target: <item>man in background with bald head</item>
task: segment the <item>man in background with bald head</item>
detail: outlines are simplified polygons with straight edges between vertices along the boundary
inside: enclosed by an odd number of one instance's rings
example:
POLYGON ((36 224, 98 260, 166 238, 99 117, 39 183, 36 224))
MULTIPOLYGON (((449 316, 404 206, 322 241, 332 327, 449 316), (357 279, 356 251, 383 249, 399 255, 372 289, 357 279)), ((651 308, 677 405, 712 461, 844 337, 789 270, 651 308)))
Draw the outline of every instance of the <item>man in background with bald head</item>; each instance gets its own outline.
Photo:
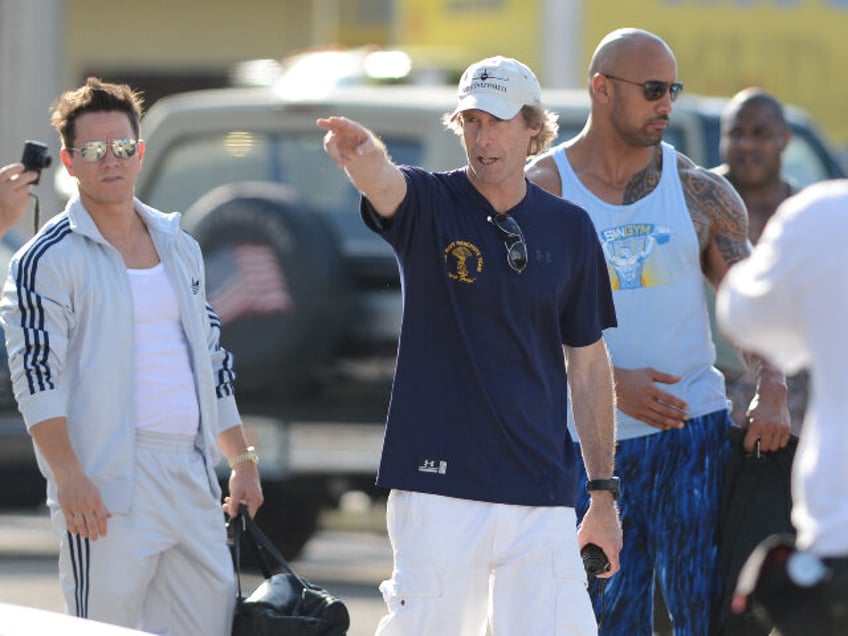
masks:
POLYGON ((720 151, 723 163, 712 171, 727 179, 741 196, 746 206, 749 224, 748 234, 752 244, 757 242, 764 226, 780 204, 794 192, 795 188, 782 173, 781 156, 793 135, 786 121, 783 106, 774 96, 758 88, 746 88, 735 95, 727 104, 721 116, 720 151))
MULTIPOLYGON (((731 425, 723 377, 714 366, 715 352, 711 337, 704 279, 716 288, 732 264, 749 255, 745 205, 726 179, 697 165, 662 140, 669 123, 673 102, 682 89, 673 52, 660 37, 640 29, 624 28, 606 35, 597 47, 589 67, 590 115, 581 133, 536 159, 526 170, 529 178, 548 190, 585 208, 592 218, 606 257, 619 324, 606 335, 614 369, 618 422, 616 474, 621 478, 620 506, 624 536, 620 573, 602 585, 590 586, 602 635, 652 635, 652 587, 656 576, 669 609, 676 635, 707 636, 711 609, 719 593, 716 538, 723 462, 729 449, 727 433, 731 425)), ((784 446, 790 437, 783 376, 758 358, 747 357, 758 381, 758 398, 744 442, 749 449, 758 441, 766 451, 784 446)))
MULTIPOLYGON (((745 204, 748 215, 748 236, 751 243, 756 245, 766 224, 781 203, 799 190, 782 172, 782 156, 792 136, 791 130, 786 121, 783 104, 775 97, 759 88, 752 87, 738 91, 726 105, 721 117, 720 152, 723 163, 712 169, 715 173, 725 177, 737 191, 745 204)), ((719 356, 719 367, 725 375, 728 395, 732 403, 732 418, 741 426, 745 425, 756 379, 733 359, 719 356)), ((788 379, 788 404, 793 435, 799 434, 806 408, 808 389, 808 374, 803 372, 788 379)))

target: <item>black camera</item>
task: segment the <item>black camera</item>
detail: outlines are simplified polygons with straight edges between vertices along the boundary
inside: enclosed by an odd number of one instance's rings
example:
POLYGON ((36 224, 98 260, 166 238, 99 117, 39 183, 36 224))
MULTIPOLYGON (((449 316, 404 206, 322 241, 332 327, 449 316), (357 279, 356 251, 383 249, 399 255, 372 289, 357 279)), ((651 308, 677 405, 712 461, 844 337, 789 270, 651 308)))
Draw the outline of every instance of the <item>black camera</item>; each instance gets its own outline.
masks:
POLYGON ((26 171, 35 171, 40 175, 32 182, 33 186, 39 183, 41 171, 51 165, 52 159, 48 152, 48 147, 44 144, 36 141, 28 140, 25 143, 21 160, 24 166, 26 171))
POLYGON ((610 570, 611 566, 603 550, 595 544, 589 543, 581 551, 581 556, 583 560, 584 566, 588 577, 593 578, 610 570))

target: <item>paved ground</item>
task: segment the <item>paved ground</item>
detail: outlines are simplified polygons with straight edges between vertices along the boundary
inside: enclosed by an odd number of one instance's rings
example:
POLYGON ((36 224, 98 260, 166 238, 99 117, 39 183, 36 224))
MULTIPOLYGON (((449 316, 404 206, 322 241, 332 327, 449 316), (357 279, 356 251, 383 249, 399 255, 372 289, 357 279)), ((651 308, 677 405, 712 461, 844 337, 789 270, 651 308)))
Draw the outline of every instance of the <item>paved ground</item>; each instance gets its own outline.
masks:
MULTIPOLYGON (((391 551, 384 529, 384 512, 381 508, 369 509, 354 503, 346 512, 327 514, 324 520, 325 529, 318 533, 307 545, 302 556, 292 563, 299 574, 324 587, 345 601, 351 614, 351 628, 347 636, 372 636, 385 608, 376 586, 391 573, 391 551)), ((62 612, 63 602, 58 585, 55 538, 49 526, 46 510, 12 512, 0 511, 0 602, 62 612)), ((256 574, 243 578, 243 590, 252 590, 262 581, 256 574)), ((654 636, 670 636, 670 630, 664 629, 654 636)))
MULTIPOLYGON (((391 553, 385 533, 373 530, 377 513, 350 517, 344 524, 336 523, 337 529, 326 529, 316 535, 293 565, 299 574, 324 587, 345 601, 351 614, 351 629, 348 636, 371 636, 385 608, 376 586, 391 573, 391 553)), ((62 612, 63 604, 56 571, 56 545, 45 510, 0 513, 0 602, 21 605, 62 612)), ((254 574, 243 578, 243 590, 253 590, 262 579, 254 574)))

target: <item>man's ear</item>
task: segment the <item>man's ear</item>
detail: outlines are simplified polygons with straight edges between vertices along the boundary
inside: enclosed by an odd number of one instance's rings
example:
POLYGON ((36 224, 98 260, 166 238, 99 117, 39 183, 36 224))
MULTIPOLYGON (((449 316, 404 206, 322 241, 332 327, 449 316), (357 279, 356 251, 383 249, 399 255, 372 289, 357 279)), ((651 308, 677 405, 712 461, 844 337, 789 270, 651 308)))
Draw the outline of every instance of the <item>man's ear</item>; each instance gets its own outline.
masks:
POLYGON ((595 98, 602 102, 607 103, 609 100, 609 80, 600 73, 595 73, 590 80, 590 89, 595 98))
POLYGON ((62 148, 60 152, 60 157, 61 161, 71 176, 75 176, 72 166, 72 159, 71 152, 64 148, 62 148))

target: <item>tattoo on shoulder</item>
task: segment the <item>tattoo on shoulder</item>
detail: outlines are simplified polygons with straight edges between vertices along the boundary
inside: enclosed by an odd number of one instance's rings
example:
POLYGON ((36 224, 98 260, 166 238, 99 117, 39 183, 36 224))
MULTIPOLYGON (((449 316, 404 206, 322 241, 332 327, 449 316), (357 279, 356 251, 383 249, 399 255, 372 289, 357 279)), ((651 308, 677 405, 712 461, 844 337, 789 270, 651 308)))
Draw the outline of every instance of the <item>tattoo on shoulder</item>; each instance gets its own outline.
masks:
POLYGON ((694 165, 691 160, 679 161, 678 167, 685 198, 699 241, 702 253, 713 238, 723 258, 729 265, 747 256, 749 251, 747 239, 747 215, 744 204, 739 196, 726 180, 716 174, 694 165))

